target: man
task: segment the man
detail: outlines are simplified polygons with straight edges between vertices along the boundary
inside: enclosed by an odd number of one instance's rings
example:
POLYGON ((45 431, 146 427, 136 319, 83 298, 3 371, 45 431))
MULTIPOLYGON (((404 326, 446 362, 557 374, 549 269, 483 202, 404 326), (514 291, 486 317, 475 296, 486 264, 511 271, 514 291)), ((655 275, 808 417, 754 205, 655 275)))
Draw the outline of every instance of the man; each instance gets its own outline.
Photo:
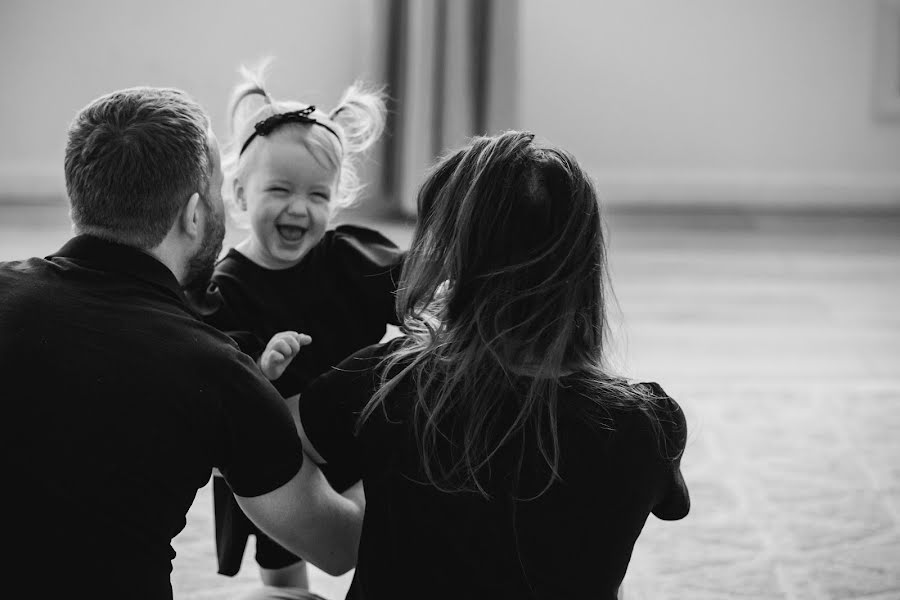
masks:
POLYGON ((222 244, 224 220, 218 147, 204 111, 182 91, 137 87, 103 96, 83 109, 70 127, 65 155, 65 173, 75 237, 53 256, 0 264, 0 384, 3 390, 2 457, 4 541, 9 558, 2 561, 6 582, 29 584, 28 597, 171 598, 171 540, 181 529, 198 488, 206 484, 214 467, 222 472, 247 515, 273 538, 326 571, 337 575, 353 568, 362 520, 363 501, 358 486, 342 496, 330 488, 312 460, 305 458, 290 414, 279 394, 229 338, 203 323, 184 301, 184 289, 205 287, 222 244))

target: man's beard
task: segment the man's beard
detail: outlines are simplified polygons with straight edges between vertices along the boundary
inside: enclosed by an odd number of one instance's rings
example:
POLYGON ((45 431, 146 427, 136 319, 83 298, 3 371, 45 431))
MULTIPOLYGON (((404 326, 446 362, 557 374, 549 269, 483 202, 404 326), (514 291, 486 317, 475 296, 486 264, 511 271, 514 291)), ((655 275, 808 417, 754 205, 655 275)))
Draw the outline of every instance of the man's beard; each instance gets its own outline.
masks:
POLYGON ((224 215, 214 214, 214 218, 207 220, 204 230, 203 240, 200 249, 189 259, 183 285, 184 291, 196 301, 201 300, 211 281, 217 259, 222 249, 225 232, 225 222, 224 215))

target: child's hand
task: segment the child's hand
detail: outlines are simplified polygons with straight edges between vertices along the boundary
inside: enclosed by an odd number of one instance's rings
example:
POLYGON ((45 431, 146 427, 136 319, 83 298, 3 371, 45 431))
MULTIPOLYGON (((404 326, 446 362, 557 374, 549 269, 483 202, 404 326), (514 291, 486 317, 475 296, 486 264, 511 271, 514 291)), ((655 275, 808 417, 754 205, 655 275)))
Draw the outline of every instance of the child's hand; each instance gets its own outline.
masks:
POLYGON ((292 331, 284 331, 276 334, 271 338, 259 359, 258 364, 264 375, 270 380, 275 380, 280 377, 299 351, 301 347, 310 344, 312 340, 310 336, 292 331))

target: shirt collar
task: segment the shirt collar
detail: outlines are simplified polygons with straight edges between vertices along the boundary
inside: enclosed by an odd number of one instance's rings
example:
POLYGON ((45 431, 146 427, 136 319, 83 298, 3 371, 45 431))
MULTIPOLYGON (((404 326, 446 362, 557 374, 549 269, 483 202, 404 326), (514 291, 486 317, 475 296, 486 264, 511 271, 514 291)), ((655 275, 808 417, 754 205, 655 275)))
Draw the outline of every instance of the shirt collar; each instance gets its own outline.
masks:
POLYGON ((182 289, 175 276, 169 268, 150 254, 135 247, 115 242, 87 234, 83 234, 70 239, 58 252, 46 258, 61 257, 85 261, 105 270, 131 275, 155 285, 161 286, 170 290, 183 300, 182 289))

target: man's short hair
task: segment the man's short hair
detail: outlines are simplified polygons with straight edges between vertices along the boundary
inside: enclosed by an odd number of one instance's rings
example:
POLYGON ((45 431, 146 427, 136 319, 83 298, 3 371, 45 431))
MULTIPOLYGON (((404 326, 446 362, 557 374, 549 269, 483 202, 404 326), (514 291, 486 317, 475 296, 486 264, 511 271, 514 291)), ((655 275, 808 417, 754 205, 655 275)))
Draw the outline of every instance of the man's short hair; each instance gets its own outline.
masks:
POLYGON ((206 196, 210 179, 209 119, 201 107, 186 93, 175 89, 142 87, 117 91, 94 100, 79 113, 69 128, 65 156, 65 176, 73 223, 79 232, 93 234, 147 249, 156 247, 165 237, 188 198, 196 192, 206 196))

